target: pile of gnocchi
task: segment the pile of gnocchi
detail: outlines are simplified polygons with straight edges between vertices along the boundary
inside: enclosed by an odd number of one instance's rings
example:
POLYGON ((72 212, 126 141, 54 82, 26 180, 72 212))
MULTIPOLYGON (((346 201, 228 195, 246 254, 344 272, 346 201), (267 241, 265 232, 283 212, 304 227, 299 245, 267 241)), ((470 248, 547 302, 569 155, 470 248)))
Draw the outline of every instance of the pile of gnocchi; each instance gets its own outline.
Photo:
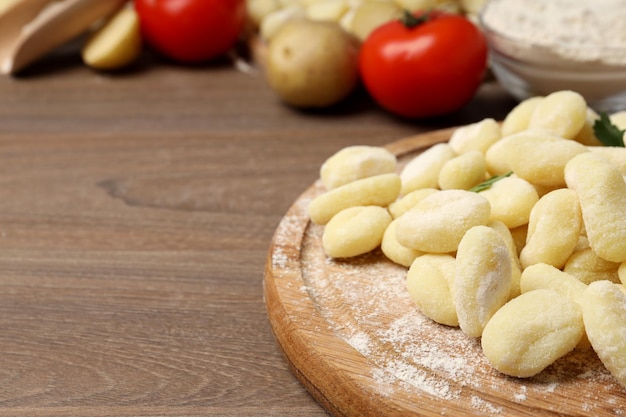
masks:
MULTIPOLYGON (((626 152, 626 148, 601 146, 592 126, 598 117, 580 94, 572 91, 560 91, 541 97, 532 97, 520 103, 499 123, 489 118, 454 130, 448 142, 436 144, 401 166, 395 156, 383 147, 355 146, 344 148, 326 160, 320 170, 320 180, 326 190, 311 201, 307 211, 313 224, 323 225, 322 246, 328 258, 352 258, 379 248, 388 259, 407 268, 407 290, 421 313, 442 325, 459 327, 467 336, 479 338, 486 358, 500 373, 521 378, 532 377, 574 349, 593 349, 612 375, 626 388, 626 152)), ((611 124, 626 131, 626 111, 610 115, 611 124)))

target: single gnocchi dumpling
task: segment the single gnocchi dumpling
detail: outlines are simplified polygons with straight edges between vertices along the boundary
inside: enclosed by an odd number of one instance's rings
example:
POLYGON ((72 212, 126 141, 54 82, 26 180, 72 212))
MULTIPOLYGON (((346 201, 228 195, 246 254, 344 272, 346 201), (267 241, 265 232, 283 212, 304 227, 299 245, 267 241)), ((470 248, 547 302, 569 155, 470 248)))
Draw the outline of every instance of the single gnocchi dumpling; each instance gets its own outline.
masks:
POLYGON ((539 373, 557 360, 576 348, 585 333, 580 305, 550 289, 538 289, 524 293, 507 303, 495 313, 483 330, 481 342, 484 354, 492 365, 499 371, 507 375, 522 378, 531 377, 539 373))
MULTIPOLYGON (((522 273, 520 284, 521 293, 525 293, 539 289, 548 289, 556 291, 559 294, 581 305, 587 285, 582 282, 573 276, 554 267, 554 266, 543 263, 539 263, 527 267, 522 273)), ((584 333, 575 349, 579 351, 586 351, 591 349, 591 345, 586 335, 584 333)))
POLYGON ((435 188, 421 188, 413 191, 403 196, 389 205, 389 210, 393 218, 396 219, 416 205, 420 201, 432 194, 438 192, 439 190, 435 188))
POLYGON ((487 167, 487 171, 492 175, 503 175, 511 171, 508 161, 508 154, 511 153, 511 148, 509 145, 510 142, 514 141, 517 134, 515 134, 504 137, 492 145, 485 153, 485 159, 487 167))
POLYGON ((578 243, 582 225, 582 218, 580 206, 576 192, 569 189, 563 188, 551 192, 542 197, 533 208, 530 214, 526 244, 520 254, 520 261, 524 268, 536 263, 546 263, 561 269, 574 251, 578 243))
POLYGON ((397 199, 400 191, 401 183, 399 176, 394 173, 388 173, 357 180, 326 192, 313 199, 309 205, 308 210, 309 216, 313 223, 323 225, 327 223, 334 215, 347 208, 357 206, 367 206, 372 205, 385 207, 397 199))
POLYGON ((323 249, 328 256, 334 258, 345 258, 357 256, 370 252, 380 245, 385 231, 391 222, 391 217, 385 208, 377 206, 359 206, 346 209, 336 214, 325 226, 322 237, 323 249))
POLYGON ((537 263, 526 268, 522 273, 520 284, 521 292, 524 293, 539 289, 551 289, 575 302, 580 303, 584 295, 587 285, 582 282, 573 276, 551 265, 544 263, 537 263))
POLYGON ((423 188, 438 188, 439 172, 445 163, 457 155, 452 149, 448 143, 440 143, 431 147, 408 162, 401 172, 402 187, 401 194, 405 195, 415 190, 423 188))
POLYGON ((535 96, 526 99, 517 104, 505 117, 502 123, 501 130, 502 136, 508 136, 528 129, 529 124, 533 113, 538 104, 542 101, 543 97, 539 96, 535 96))
POLYGON ((626 387, 626 294, 615 284, 608 281, 597 281, 592 283, 587 287, 582 305, 583 319, 586 332, 593 348, 604 365, 619 382, 622 386, 626 387))
POLYGON ((589 284, 594 281, 607 280, 617 283, 619 282, 618 270, 620 263, 608 261, 598 256, 591 247, 585 247, 574 251, 568 259, 563 267, 563 271, 571 275, 585 284, 589 284))
POLYGON ((407 288, 410 296, 423 314, 438 323, 450 326, 458 326, 458 321, 452 289, 455 273, 455 258, 446 254, 426 254, 415 259, 410 268, 407 275, 407 288))
POLYGON ((471 151, 478 151, 484 154, 490 146, 491 146, 501 138, 501 129, 499 124, 493 118, 487 118, 475 123, 460 127, 455 130, 451 136, 449 142, 451 148, 459 155, 471 151))
POLYGON ((399 218, 396 227, 396 235, 398 242, 404 246, 425 252, 434 253, 448 253, 456 251, 461 240, 467 231, 477 225, 484 225, 489 221, 490 207, 489 202, 478 193, 462 190, 442 190, 425 198, 399 218))
POLYGON ((540 129, 549 132, 554 135, 567 139, 572 139, 579 133, 586 121, 587 117, 587 104, 582 95, 576 92, 567 90, 562 90, 547 95, 536 107, 529 122, 529 129, 540 129))
POLYGON ((619 171, 622 175, 626 175, 626 148, 622 147, 602 146, 589 146, 588 149, 593 153, 600 155, 605 158, 615 166, 619 171))
POLYGON ((480 337, 487 323, 498 309, 508 301, 511 292, 512 278, 512 264, 509 249, 500 235, 496 230, 486 226, 474 226, 464 235, 458 247, 456 259, 456 268, 454 290, 456 297, 456 309, 461 330, 471 337, 480 337))
POLYGON ((397 241, 396 234, 396 225, 397 219, 394 219, 386 229, 381 242, 381 249, 384 255, 390 260, 395 263, 406 267, 410 267, 414 260, 425 253, 423 252, 403 246, 397 241))
POLYGON ((530 214, 533 208, 540 198, 534 186, 527 181, 515 176, 511 176, 502 179, 496 182, 488 189, 479 193, 488 200, 491 206, 490 220, 495 221, 499 221, 503 223, 508 227, 512 229, 529 223, 530 214))
POLYGON ((565 187, 564 170, 565 165, 576 155, 590 152, 585 146, 577 142, 565 139, 537 130, 528 130, 506 138, 504 155, 507 165, 517 176, 526 180, 532 184, 554 188, 565 187))
POLYGON ((396 172, 397 160, 394 154, 382 147, 368 146, 351 146, 341 149, 326 160, 320 168, 320 178, 327 190, 333 189, 356 180, 378 175, 396 172))
POLYGON ((586 121, 577 135, 572 139, 586 146, 602 146, 602 142, 598 139, 596 135, 593 127, 595 122, 600 116, 592 109, 588 107, 586 121))
POLYGON ((481 151, 472 150, 464 153, 450 160, 444 164, 440 171, 438 180, 439 186, 442 190, 449 189, 461 189, 468 190, 484 181, 487 173, 486 168, 486 164, 484 155, 481 151))
POLYGON ((624 207, 626 207, 626 183, 618 169, 606 159, 594 153, 589 152, 581 154, 573 158, 565 167, 565 176, 568 187, 576 192, 579 199, 587 237, 591 247, 597 255, 606 260, 620 263, 626 260, 626 218, 623 214, 624 207))

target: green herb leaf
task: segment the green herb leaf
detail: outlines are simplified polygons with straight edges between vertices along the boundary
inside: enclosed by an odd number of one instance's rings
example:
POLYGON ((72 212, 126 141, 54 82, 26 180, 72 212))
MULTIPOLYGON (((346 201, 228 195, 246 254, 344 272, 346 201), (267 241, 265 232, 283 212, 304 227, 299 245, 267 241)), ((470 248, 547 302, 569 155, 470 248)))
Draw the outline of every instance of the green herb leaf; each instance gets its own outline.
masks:
POLYGON ((511 176, 513 173, 513 171, 511 171, 505 174, 495 176, 469 189, 469 191, 478 193, 479 192, 489 189, 496 182, 507 177, 511 176))
POLYGON ((621 147, 625 147, 624 140, 623 141, 625 130, 621 130, 616 126, 612 124, 607 113, 601 111, 600 118, 595 121, 593 125, 594 135, 606 146, 621 147))

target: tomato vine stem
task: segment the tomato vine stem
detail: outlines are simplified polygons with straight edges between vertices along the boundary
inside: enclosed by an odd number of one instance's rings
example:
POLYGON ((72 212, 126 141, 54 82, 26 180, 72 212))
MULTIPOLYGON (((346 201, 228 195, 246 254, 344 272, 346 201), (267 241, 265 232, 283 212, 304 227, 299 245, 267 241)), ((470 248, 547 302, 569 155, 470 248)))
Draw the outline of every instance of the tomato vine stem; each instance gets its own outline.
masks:
POLYGON ((430 19, 430 11, 427 11, 417 16, 413 14, 409 11, 405 9, 401 18, 400 19, 401 23, 407 28, 411 29, 412 28, 420 25, 426 22, 430 19))

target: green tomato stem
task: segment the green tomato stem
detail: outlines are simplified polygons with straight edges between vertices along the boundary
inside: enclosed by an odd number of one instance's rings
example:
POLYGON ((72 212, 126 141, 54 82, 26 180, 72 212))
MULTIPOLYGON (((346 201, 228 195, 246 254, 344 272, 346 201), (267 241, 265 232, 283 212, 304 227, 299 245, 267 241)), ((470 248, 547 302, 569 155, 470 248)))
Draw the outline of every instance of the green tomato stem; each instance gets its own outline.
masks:
POLYGON ((419 16, 414 16, 409 10, 403 10, 403 15, 400 19, 401 23, 406 27, 410 29, 420 25, 426 22, 430 19, 430 11, 428 11, 419 16))

